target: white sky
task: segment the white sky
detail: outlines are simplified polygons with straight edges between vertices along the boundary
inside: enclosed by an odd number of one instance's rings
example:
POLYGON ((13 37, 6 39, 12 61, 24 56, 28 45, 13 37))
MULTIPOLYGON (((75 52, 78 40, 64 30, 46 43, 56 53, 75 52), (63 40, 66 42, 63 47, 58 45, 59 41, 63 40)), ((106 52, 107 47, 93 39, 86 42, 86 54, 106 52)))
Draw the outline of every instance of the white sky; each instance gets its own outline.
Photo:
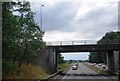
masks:
POLYGON ((75 53, 71 52, 73 53, 61 53, 65 60, 72 60, 70 59, 75 60, 88 60, 89 59, 89 55, 88 57, 89 53, 87 52, 79 52, 75 53))
MULTIPOLYGON (((32 9, 35 13, 35 18, 36 22, 40 25, 41 19, 40 15, 41 10, 40 6, 44 3, 44 7, 42 7, 42 18, 43 24, 42 22, 43 27, 42 28, 45 32, 45 34, 43 38, 44 41, 59 41, 84 40, 91 40, 95 41, 100 39, 104 36, 106 32, 111 31, 117 31, 118 29, 118 1, 120 0, 38 0, 29 0, 32 1, 31 5, 32 9)), ((84 54, 80 54, 82 55, 82 59, 88 58, 88 54, 87 52, 86 57, 83 57, 84 54)), ((65 55, 66 60, 67 59, 70 58, 69 55, 65 55)), ((76 59, 81 56, 79 54, 73 59, 76 59)), ((71 56, 72 58, 72 55, 71 56)))
MULTIPOLYGON (((65 41, 84 40, 90 40, 95 41, 101 39, 103 35, 104 36, 106 32, 113 31, 118 31, 118 1, 120 0, 18 0, 21 1, 30 1, 31 3, 31 7, 33 11, 35 14, 35 21, 41 26, 40 21, 41 23, 41 16, 40 18, 41 12, 40 14, 41 10, 40 6, 43 4, 45 5, 42 9, 42 14, 43 12, 42 19, 43 23, 43 28, 42 28, 45 32, 45 34, 43 38, 44 41, 65 41)), ((81 53, 70 53, 66 54, 62 53, 65 59, 72 59, 83 60, 88 59, 89 52, 83 52, 81 53)), ((0 0, 3 1, 17 1, 15 0, 0 0)))
POLYGON ((42 28, 45 32, 45 34, 43 38, 45 41, 49 41, 72 40, 80 40, 85 39, 94 40, 98 40, 104 35, 106 31, 115 31, 118 29, 117 26, 117 17, 118 13, 117 12, 118 0, 77 0, 73 1, 67 0, 66 2, 63 0, 61 1, 57 0, 44 0, 44 2, 41 2, 37 0, 31 1, 34 1, 30 4, 32 4, 32 8, 35 12, 36 14, 35 19, 36 17, 36 22, 40 24, 40 14, 41 10, 40 9, 40 5, 42 4, 46 5, 42 8, 43 15, 42 16, 43 23, 43 28, 42 28))

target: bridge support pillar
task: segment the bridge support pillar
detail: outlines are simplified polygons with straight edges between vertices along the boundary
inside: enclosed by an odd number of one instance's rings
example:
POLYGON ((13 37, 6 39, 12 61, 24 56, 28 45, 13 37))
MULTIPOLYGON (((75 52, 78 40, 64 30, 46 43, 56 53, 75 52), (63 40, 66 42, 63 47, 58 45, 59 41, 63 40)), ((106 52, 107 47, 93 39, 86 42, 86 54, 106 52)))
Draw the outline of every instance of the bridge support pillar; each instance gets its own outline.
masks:
POLYGON ((46 49, 42 49, 38 51, 39 56, 38 57, 36 62, 38 66, 39 65, 42 66, 47 72, 52 74, 53 73, 57 71, 57 69, 56 64, 57 66, 56 62, 57 64, 56 58, 57 60, 56 56, 57 57, 54 49, 52 48, 44 48, 46 49))
POLYGON ((55 49, 54 50, 54 61, 53 59, 54 65, 52 73, 58 72, 57 71, 57 55, 55 49))
POLYGON ((119 51, 108 51, 106 55, 107 59, 107 61, 108 71, 113 72, 118 72, 119 66, 119 51))
POLYGON ((119 57, 120 51, 114 51, 114 56, 115 62, 114 60, 115 66, 115 72, 118 72, 119 68, 119 57))
POLYGON ((107 59, 107 65, 108 69, 107 67, 108 71, 113 72, 115 71, 114 64, 114 56, 113 51, 108 51, 106 55, 107 59))

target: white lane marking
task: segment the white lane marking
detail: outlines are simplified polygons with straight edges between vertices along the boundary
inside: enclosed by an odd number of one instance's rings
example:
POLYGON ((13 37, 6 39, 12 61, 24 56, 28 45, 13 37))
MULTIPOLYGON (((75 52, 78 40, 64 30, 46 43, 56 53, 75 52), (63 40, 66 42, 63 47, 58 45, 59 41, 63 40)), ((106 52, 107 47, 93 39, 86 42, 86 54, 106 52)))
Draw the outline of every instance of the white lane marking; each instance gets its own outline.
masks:
POLYGON ((108 79, 107 77, 101 75, 103 78, 108 79))
POLYGON ((57 75, 57 76, 52 79, 56 79, 61 75, 57 75))
POLYGON ((67 76, 71 69, 67 72, 67 73, 62 79, 61 81, 63 81, 67 76))
POLYGON ((110 79, 106 77, 101 75, 103 78, 108 79, 111 81, 113 80, 110 80, 110 79))

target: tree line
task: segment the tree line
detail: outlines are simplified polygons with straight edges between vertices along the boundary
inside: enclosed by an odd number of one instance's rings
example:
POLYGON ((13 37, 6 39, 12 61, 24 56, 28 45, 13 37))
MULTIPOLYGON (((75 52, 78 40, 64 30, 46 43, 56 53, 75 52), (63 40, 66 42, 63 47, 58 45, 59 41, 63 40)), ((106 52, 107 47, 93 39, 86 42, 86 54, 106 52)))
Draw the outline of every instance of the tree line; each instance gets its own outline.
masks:
POLYGON ((37 51, 45 46, 45 44, 42 39, 43 35, 44 35, 44 31, 41 30, 37 23, 35 23, 34 17, 35 15, 31 9, 30 6, 30 2, 3 2, 2 5, 2 65, 3 69, 2 70, 3 76, 7 74, 17 73, 18 75, 19 71, 19 67, 23 64, 27 64, 31 63, 34 64, 34 61, 37 56, 37 51))
MULTIPOLYGON (((111 31, 112 32, 108 32, 104 35, 106 36, 103 36, 98 42, 97 40, 97 44, 120 44, 120 31, 115 32, 111 31)), ((106 52, 90 52, 89 58, 89 62, 92 62, 95 63, 93 62, 98 63, 106 63, 106 52)))
POLYGON ((63 55, 58 52, 57 55, 57 63, 60 64, 61 64, 65 63, 64 57, 62 56, 63 55))

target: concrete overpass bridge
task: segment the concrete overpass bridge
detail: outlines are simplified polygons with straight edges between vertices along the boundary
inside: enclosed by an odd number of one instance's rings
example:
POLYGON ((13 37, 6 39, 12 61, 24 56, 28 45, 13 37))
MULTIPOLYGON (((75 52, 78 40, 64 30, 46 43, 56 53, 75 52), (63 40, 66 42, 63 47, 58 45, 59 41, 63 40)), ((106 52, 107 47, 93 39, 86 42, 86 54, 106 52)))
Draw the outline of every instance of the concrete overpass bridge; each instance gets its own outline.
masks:
POLYGON ((79 45, 77 42, 77 44, 73 41, 72 40, 70 44, 66 43, 68 44, 63 44, 63 42, 59 41, 59 43, 57 44, 53 44, 53 45, 49 43, 48 44, 44 49, 42 49, 37 53, 41 53, 38 55, 40 55, 38 60, 37 63, 41 65, 48 71, 51 73, 53 73, 57 71, 57 54, 60 53, 75 52, 106 52, 107 62, 108 70, 112 72, 117 72, 119 68, 119 60, 120 48, 120 44, 115 43, 107 44, 97 44, 93 43, 95 44, 91 43, 92 44, 85 42, 87 41, 82 42, 81 41, 79 45))

